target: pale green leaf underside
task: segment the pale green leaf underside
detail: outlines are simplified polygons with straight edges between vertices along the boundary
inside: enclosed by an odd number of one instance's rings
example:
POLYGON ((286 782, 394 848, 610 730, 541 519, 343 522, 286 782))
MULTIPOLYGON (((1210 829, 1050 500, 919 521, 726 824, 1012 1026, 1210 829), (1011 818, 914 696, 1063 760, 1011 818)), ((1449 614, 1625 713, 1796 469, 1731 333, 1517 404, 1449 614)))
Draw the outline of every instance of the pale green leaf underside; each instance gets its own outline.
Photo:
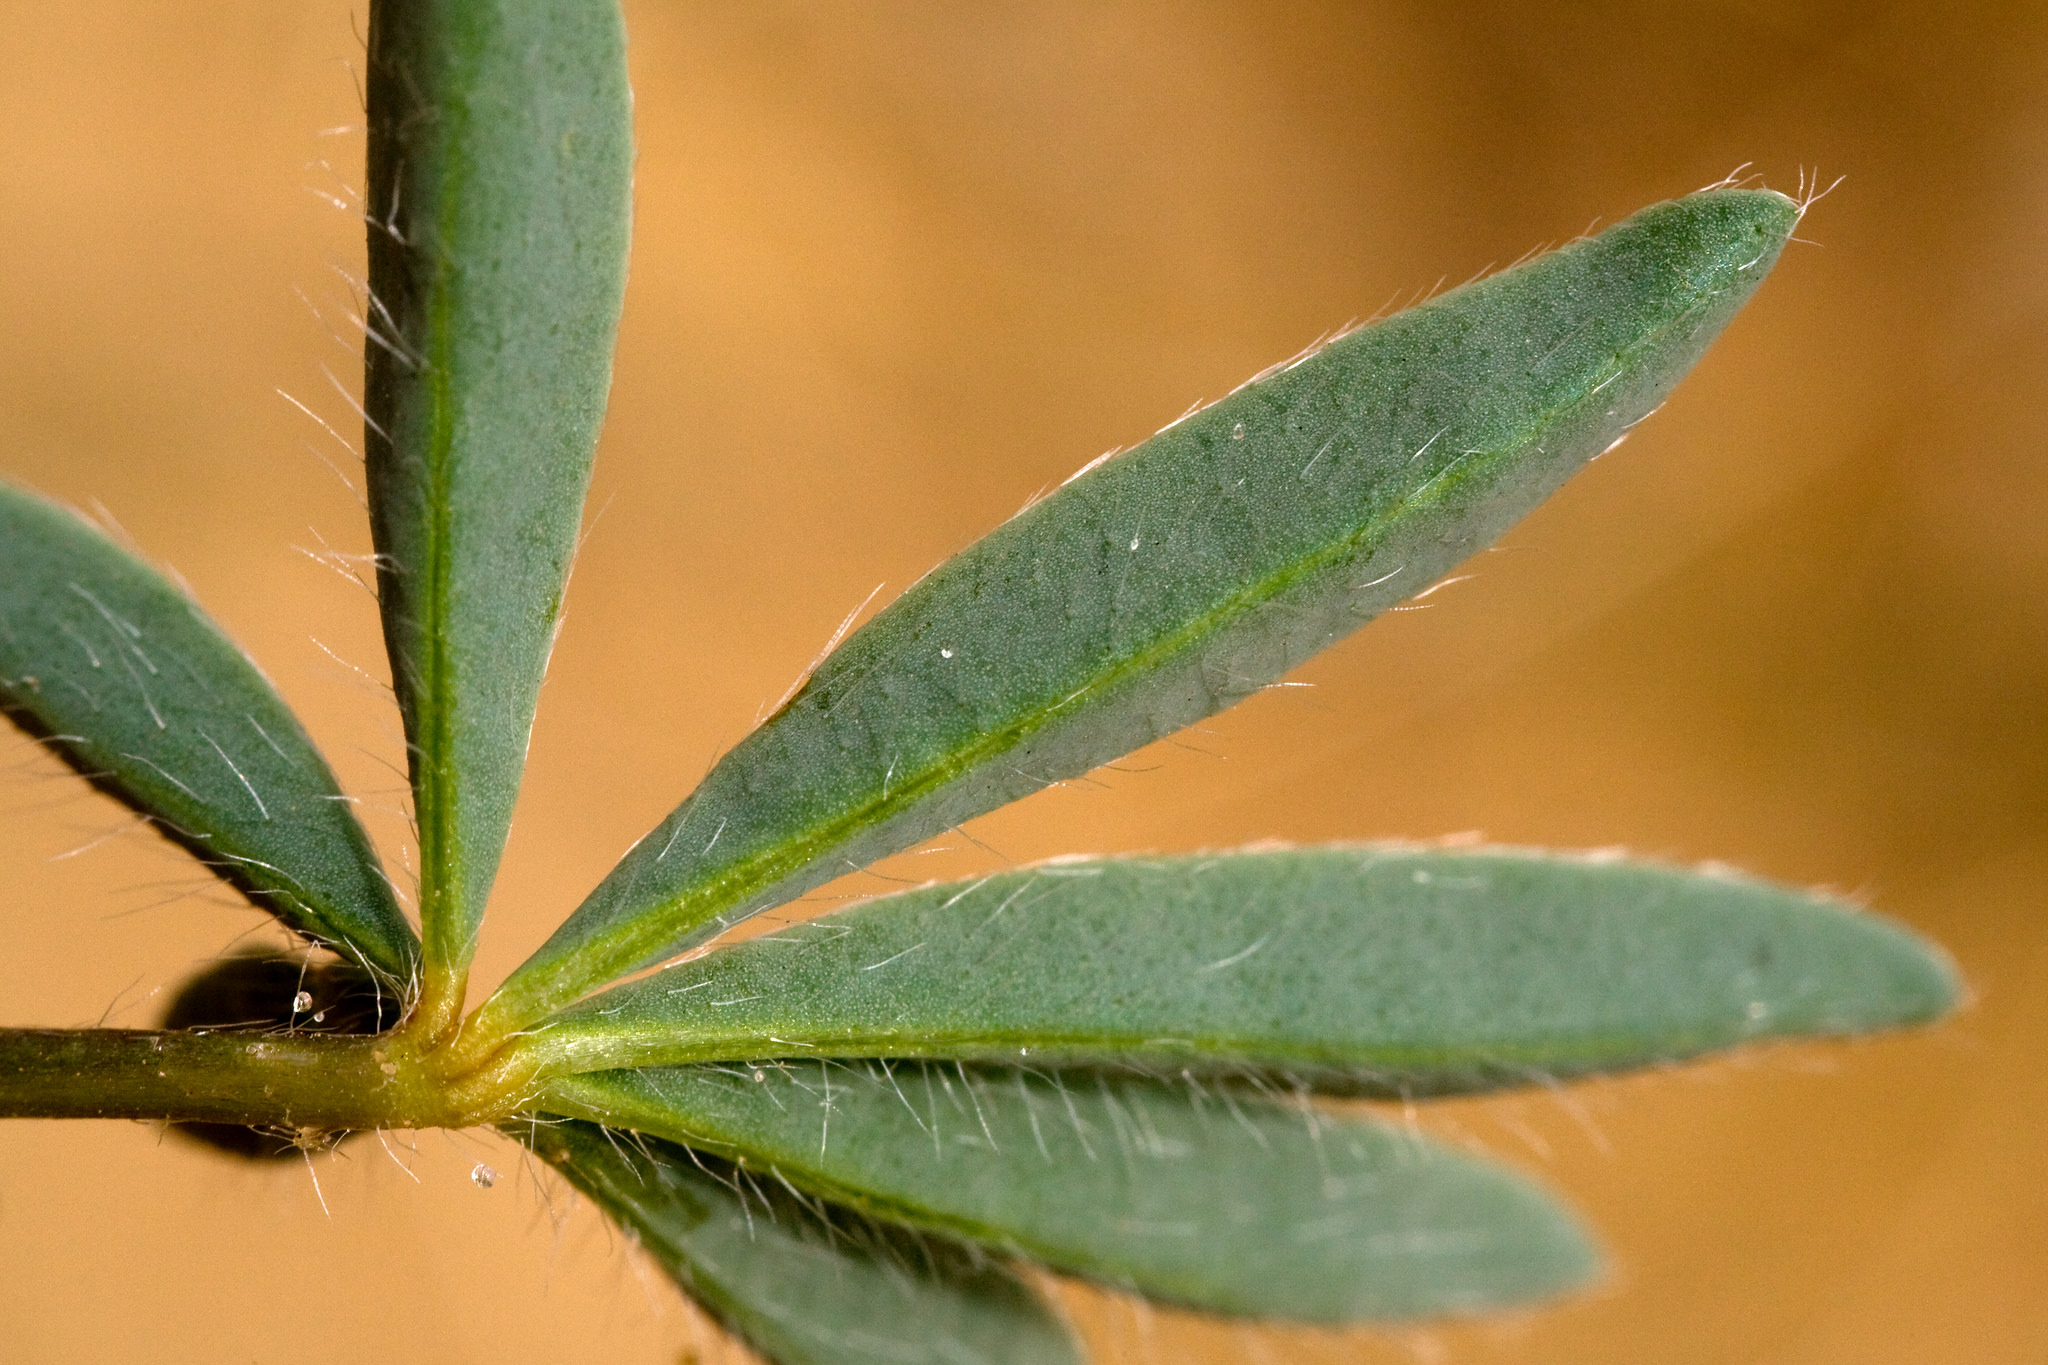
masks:
POLYGON ((1068 778, 1242 699, 1482 548, 1658 405, 1768 271, 1798 215, 1791 201, 1769 192, 1719 190, 1652 207, 1603 233, 1347 336, 1078 477, 931 574, 836 650, 787 706, 733 750, 684 804, 640 843, 490 1006, 499 1026, 525 1025, 624 972, 708 938, 739 918, 1060 779, 1068 778))
POLYGON ((777 1365, 1080 1365, 1081 1355, 1064 1326, 1032 1289, 1000 1267, 948 1244, 902 1236, 858 1220, 827 1220, 774 1183, 728 1168, 710 1170, 677 1147, 576 1122, 552 1120, 507 1127, 622 1225, 719 1321, 777 1365))
POLYGON ((773 1062, 757 1069, 692 1067, 597 1073, 555 1081, 539 1108, 645 1132, 717 1153, 878 1217, 978 1241, 1149 1296, 1218 1312, 1332 1323, 1474 1313, 1547 1298, 1585 1282, 1597 1259, 1570 1214, 1524 1179, 1394 1127, 1278 1106, 1226 1090, 924 1064, 773 1062))
POLYGON ((0 486, 0 709, 106 791, 142 814, 258 905, 297 930, 363 962, 401 989, 412 981, 419 948, 333 775, 295 717, 257 668, 187 596, 160 574, 69 512, 21 490, 0 486))
POLYGON ((1875 916, 1750 879, 1614 861, 1519 852, 1362 846, 1155 859, 1072 861, 896 895, 731 946, 589 999, 544 1026, 547 1053, 576 1070, 775 1055, 911 1057, 1217 1071, 1274 1071, 1317 1087, 1413 1094, 1439 1093, 1643 1066, 1770 1036, 1848 1034, 1936 1018, 1954 1005, 1959 987, 1946 957, 1902 928, 1875 916))
POLYGON ((543 673, 556 628, 609 385, 628 245, 631 145, 623 27, 613 0, 417 0, 373 6, 369 72, 371 344, 366 348, 367 468, 385 634, 410 749, 422 862, 422 917, 430 960, 458 968, 467 963, 512 814, 543 673))

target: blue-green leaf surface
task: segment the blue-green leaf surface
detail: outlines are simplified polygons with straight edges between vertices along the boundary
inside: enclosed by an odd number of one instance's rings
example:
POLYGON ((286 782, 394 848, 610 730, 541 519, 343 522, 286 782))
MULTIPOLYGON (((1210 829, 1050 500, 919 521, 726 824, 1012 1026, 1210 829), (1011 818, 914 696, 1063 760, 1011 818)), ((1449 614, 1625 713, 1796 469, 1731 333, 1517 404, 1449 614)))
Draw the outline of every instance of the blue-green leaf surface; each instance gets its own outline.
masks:
POLYGON ((1081 1365, 1081 1355, 1063 1323, 1029 1287, 1001 1267, 947 1243, 907 1236, 801 1202, 778 1185, 664 1143, 572 1121, 551 1120, 506 1127, 621 1224, 721 1323, 777 1365, 1081 1365))
POLYGON ((705 1149, 871 1215, 978 1241, 1145 1295, 1223 1313, 1335 1323, 1475 1313, 1542 1300, 1584 1283, 1597 1257, 1569 1214, 1522 1178, 1397 1128, 1269 1103, 1228 1090, 913 1063, 802 1063, 730 1068, 686 1067, 598 1073, 556 1080, 538 1103, 543 1109, 641 1131, 705 1149))
POLYGON ((104 790, 142 814, 260 906, 291 927, 375 969, 389 985, 411 986, 419 949, 362 829, 300 723, 256 667, 180 589, 70 512, 20 490, 0 485, 0 709, 104 790))
POLYGON ((1654 409, 1761 281, 1799 215, 1792 201, 1764 191, 1718 190, 1655 206, 1595 237, 1466 287, 1339 340, 1076 478, 931 574, 844 643, 781 711, 734 749, 682 806, 643 840, 486 1009, 499 1032, 522 1026, 620 974, 706 939, 743 916, 1132 749, 1242 699, 1482 548, 1654 409))
POLYGON ((543 1027, 538 1048, 574 1070, 764 1056, 770 1037, 789 1055, 919 1057, 1128 1067, 1279 1072, 1319 1087, 1434 1094, 1646 1065, 1771 1036, 1849 1034, 1936 1018, 1954 1006, 1959 986, 1947 957, 1900 926, 1843 905, 1751 879, 1596 858, 1522 852, 1360 846, 1155 859, 1075 860, 895 895, 710 953, 584 1001, 543 1027))
POLYGON ((541 681, 558 620, 609 383, 628 244, 631 150, 623 26, 614 0, 381 0, 371 7, 368 95, 371 310, 365 386, 367 467, 385 633, 409 746, 420 847, 422 919, 429 961, 458 971, 468 961, 511 818, 541 681))

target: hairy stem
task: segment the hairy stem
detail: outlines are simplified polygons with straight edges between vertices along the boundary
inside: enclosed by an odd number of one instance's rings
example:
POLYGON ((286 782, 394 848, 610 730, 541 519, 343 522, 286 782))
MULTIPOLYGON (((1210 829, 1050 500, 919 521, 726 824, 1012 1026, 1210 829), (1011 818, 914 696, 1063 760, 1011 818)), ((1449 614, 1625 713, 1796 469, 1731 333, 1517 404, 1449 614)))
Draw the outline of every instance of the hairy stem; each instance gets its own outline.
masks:
POLYGON ((234 1031, 0 1029, 0 1117, 149 1119, 232 1123, 269 1128, 328 1131, 385 1127, 463 1127, 496 1120, 515 1109, 518 1097, 486 1087, 445 1081, 432 1059, 405 1033, 347 1037, 234 1031))

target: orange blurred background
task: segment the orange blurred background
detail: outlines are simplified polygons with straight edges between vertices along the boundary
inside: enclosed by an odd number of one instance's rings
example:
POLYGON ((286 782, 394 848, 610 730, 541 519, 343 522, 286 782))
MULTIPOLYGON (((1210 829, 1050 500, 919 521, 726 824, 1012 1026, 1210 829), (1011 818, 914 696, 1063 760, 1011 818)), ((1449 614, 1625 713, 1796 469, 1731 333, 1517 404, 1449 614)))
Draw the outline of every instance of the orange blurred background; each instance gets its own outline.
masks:
MULTIPOLYGON (((1616 1271, 1590 1296, 1507 1322, 1368 1335, 1218 1325, 1069 1290, 1095 1348, 1124 1362, 2041 1362, 2048 1348, 2048 461, 2048 12, 2037 5, 1400 3, 1360 5, 629 4, 639 128, 636 259, 591 520, 478 973, 499 978, 785 689, 878 582, 877 605, 1063 476, 1351 319, 1753 164, 1778 189, 1843 175, 1754 303, 1660 416, 1511 535, 1474 580, 1392 616, 1180 746, 977 822, 972 833, 1003 858, 1482 830, 1496 841, 1628 848, 1844 889, 1947 943, 1979 996, 1962 1018, 1920 1036, 1769 1051, 1670 1073, 1430 1109, 1424 1122, 1548 1179, 1604 1232, 1616 1271)), ((296 548, 368 549, 347 451, 272 391, 283 389, 347 432, 355 362, 342 315, 362 251, 347 199, 360 178, 359 45, 343 3, 26 4, 0 3, 0 474, 110 515, 189 583, 302 710, 396 861, 405 845, 400 750, 370 597, 296 548)), ((312 1163, 251 1170, 132 1124, 0 1125, 0 1360, 649 1362, 732 1357, 602 1223, 489 1136, 422 1134, 413 1153, 362 1139, 312 1163)), ((255 915, 32 750, 0 747, 0 1025, 153 1024, 172 985, 249 933, 255 915)), ((988 867, 997 854, 965 845, 882 869, 918 878, 988 867)))

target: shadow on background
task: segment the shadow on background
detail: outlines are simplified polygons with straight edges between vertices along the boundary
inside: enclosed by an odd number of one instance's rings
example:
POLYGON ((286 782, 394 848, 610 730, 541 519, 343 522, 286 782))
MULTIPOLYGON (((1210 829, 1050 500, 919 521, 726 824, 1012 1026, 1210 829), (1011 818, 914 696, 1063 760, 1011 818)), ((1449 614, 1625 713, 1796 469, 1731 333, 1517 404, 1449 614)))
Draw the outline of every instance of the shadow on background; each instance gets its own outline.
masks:
MULTIPOLYGON (((1511 1322, 1372 1337, 1216 1326, 1076 1290, 1075 1309, 1100 1349, 1128 1361, 2037 1361, 2048 1355, 2048 1210, 2038 1137, 2047 1118, 2048 634, 2048 270, 2048 86, 2039 6, 1733 5, 630 6, 640 126, 635 270, 592 518, 478 975, 501 976, 778 696, 878 581, 877 604, 1101 450, 1128 444, 1335 326, 1752 164, 1777 188, 1843 175, 1749 311, 1662 413, 1480 562, 1480 577, 1385 620, 1272 693, 1112 772, 977 822, 974 844, 892 861, 883 876, 919 879, 1051 854, 1479 831, 1501 842, 1612 845, 1847 889, 1946 942, 1980 996, 1963 1018, 1923 1036, 1763 1053, 1681 1072, 1428 1110, 1423 1122, 1546 1175, 1605 1231, 1617 1273, 1587 1299, 1511 1322)), ((352 361, 342 309, 362 253, 346 200, 362 156, 347 5, 12 6, 0 63, 0 472, 82 505, 97 498, 153 557, 178 569, 309 718, 396 864, 407 855, 399 744, 369 597, 294 548, 367 549, 348 451, 271 392, 281 386, 346 432, 352 361)), ((299 1359, 651 1361, 716 1346, 560 1187, 470 1178, 521 1159, 495 1139, 437 1133, 252 1173, 130 1125, 14 1124, 0 1132, 0 1316, 16 1359, 299 1359)), ((150 1023, 193 967, 234 949, 256 918, 54 766, 13 747, 0 760, 9 859, 0 898, 1 1024, 150 1023)))

